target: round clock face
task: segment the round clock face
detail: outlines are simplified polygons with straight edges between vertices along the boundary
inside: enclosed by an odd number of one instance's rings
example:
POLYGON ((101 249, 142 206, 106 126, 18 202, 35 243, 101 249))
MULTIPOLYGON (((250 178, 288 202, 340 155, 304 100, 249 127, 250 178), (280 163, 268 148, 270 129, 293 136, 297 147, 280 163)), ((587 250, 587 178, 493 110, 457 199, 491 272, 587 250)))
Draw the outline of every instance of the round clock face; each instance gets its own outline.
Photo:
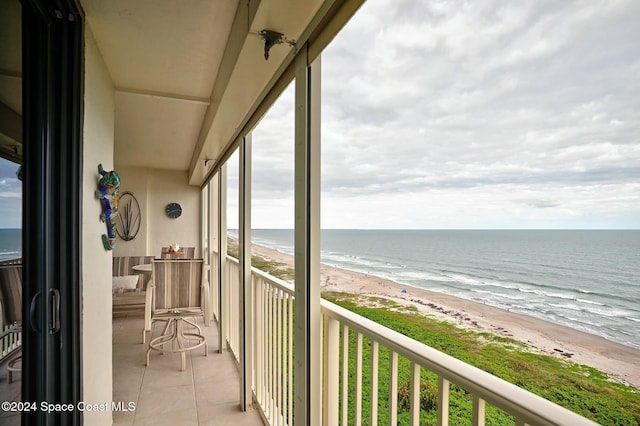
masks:
POLYGON ((177 203, 169 203, 166 207, 166 213, 168 217, 174 219, 180 217, 182 213, 182 207, 177 203))

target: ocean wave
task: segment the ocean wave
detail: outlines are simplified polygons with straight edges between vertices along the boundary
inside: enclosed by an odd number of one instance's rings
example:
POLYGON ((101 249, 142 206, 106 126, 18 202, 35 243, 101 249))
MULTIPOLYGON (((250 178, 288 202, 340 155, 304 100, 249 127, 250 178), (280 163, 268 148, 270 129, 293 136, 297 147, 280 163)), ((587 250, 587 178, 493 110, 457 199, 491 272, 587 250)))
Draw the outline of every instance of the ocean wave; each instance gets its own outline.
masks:
POLYGON ((580 312, 585 312, 585 309, 581 306, 580 306, 573 304, 562 304, 548 303, 547 302, 548 306, 552 306, 558 308, 562 310, 566 310, 567 309, 580 312))
POLYGON ((544 290, 535 289, 519 288, 519 291, 530 294, 534 294, 548 298, 552 299, 573 300, 579 300, 576 296, 568 293, 560 292, 556 292, 544 290))
POLYGON ((602 324, 590 321, 586 319, 574 317, 556 313, 556 315, 560 317, 570 321, 576 325, 582 325, 582 331, 585 331, 585 325, 590 327, 586 327, 586 330, 593 332, 594 330, 598 332, 594 334, 602 335, 600 329, 602 326, 602 324))
MULTIPOLYGON (((480 241, 476 232, 420 231, 405 232, 395 231, 323 231, 324 244, 329 243, 322 251, 322 262, 344 268, 392 280, 405 285, 441 292, 553 321, 636 347, 640 346, 640 332, 630 336, 640 322, 640 289, 638 260, 640 233, 538 232, 485 232, 480 241), (629 245, 625 248, 617 242, 623 235, 629 245), (580 256, 575 256, 576 243, 581 245, 580 256)), ((257 237, 264 236, 265 245, 278 247, 289 253, 293 252, 293 239, 290 230, 257 232, 257 237)))
POLYGON ((571 303, 560 304, 548 303, 548 305, 564 310, 569 310, 577 312, 581 312, 588 316, 594 316, 602 318, 602 317, 614 319, 630 320, 636 322, 640 322, 640 320, 633 319, 637 313, 627 310, 618 308, 614 308, 606 305, 579 305, 571 303), (603 308, 596 307, 598 306, 603 306, 603 308))
POLYGON ((595 305, 602 306, 606 306, 606 305, 602 303, 589 300, 586 299, 576 298, 576 300, 582 303, 592 304, 595 305))
POLYGON ((413 271, 405 271, 397 274, 400 279, 405 279, 426 281, 449 282, 454 280, 447 276, 439 275, 434 273, 413 271))
POLYGON ((488 295, 489 297, 486 299, 493 299, 498 300, 503 299, 507 299, 511 301, 517 301, 526 300, 526 297, 520 296, 510 294, 500 293, 493 291, 478 289, 470 289, 471 292, 488 295))
POLYGON ((614 318, 624 318, 626 319, 635 314, 627 310, 608 307, 609 308, 603 309, 592 308, 586 309, 589 311, 598 315, 614 318))
POLYGON ((21 258, 22 256, 22 251, 20 250, 9 250, 1 252, 0 253, 0 260, 7 260, 21 258))

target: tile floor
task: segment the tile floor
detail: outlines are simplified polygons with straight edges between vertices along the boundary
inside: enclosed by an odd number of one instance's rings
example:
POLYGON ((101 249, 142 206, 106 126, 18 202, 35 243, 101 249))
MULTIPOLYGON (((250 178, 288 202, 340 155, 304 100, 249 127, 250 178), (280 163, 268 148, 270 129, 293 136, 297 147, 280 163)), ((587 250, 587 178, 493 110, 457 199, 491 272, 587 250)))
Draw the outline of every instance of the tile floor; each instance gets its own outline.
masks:
MULTIPOLYGON (((146 345, 141 344, 143 316, 113 318, 113 401, 136 402, 135 412, 113 412, 113 425, 235 425, 263 426, 262 418, 257 410, 242 412, 239 407, 239 374, 230 352, 218 353, 216 324, 202 328, 208 340, 208 356, 204 357, 204 348, 199 348, 186 355, 186 371, 180 371, 181 364, 180 355, 152 352, 149 367, 145 366, 146 345)), ((21 373, 15 373, 13 383, 9 384, 5 362, 0 364, 0 401, 20 401, 21 389, 21 373)), ((0 426, 20 426, 20 415, 16 413, 0 412, 0 426)), ((153 332, 154 337, 162 333, 162 324, 158 323, 153 332)), ((148 334, 147 343, 152 338, 148 334)))
MULTIPOLYGON (((179 354, 161 354, 152 350, 150 357, 150 365, 145 367, 145 356, 147 345, 141 344, 143 317, 135 317, 113 318, 113 387, 114 401, 136 401, 136 410, 132 412, 113 412, 113 425, 263 425, 262 419, 258 411, 241 412, 239 406, 239 374, 230 352, 218 353, 217 325, 213 322, 210 327, 202 327, 208 342, 208 356, 204 357, 204 347, 187 353, 186 371, 180 371, 181 363, 179 354)), ((154 325, 153 336, 159 335, 162 331, 162 322, 154 325)), ((147 342, 152 338, 148 334, 147 342)))

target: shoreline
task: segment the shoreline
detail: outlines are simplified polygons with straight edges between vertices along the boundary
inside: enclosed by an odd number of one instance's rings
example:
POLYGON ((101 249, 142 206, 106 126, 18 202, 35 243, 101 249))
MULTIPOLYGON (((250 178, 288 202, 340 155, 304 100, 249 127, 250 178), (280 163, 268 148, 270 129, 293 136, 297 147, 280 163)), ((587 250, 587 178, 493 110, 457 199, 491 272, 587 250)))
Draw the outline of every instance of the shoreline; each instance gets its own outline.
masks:
MULTIPOLYGON (((529 347, 531 351, 543 353, 595 368, 610 375, 612 379, 640 389, 640 350, 588 333, 537 318, 454 296, 402 284, 386 279, 321 263, 321 275, 320 279, 321 291, 331 291, 386 298, 403 305, 415 306, 420 313, 478 332, 486 332, 520 341, 529 347)), ((294 256, 267 247, 253 244, 251 253, 266 260, 285 264, 293 267, 294 256)))

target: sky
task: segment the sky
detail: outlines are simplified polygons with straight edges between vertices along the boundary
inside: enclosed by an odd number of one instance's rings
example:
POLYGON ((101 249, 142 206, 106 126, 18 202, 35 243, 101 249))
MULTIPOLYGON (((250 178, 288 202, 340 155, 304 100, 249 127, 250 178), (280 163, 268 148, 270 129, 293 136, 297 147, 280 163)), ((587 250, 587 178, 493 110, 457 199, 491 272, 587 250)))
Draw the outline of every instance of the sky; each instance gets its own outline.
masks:
MULTIPOLYGON (((322 166, 321 227, 327 228, 516 229, 640 229, 640 0, 508 1, 368 0, 322 54, 322 166)), ((293 178, 294 105, 292 84, 253 131, 253 181, 252 226, 256 228, 292 228, 294 223, 293 178)), ((15 169, 0 161, 0 228, 19 226, 19 183, 15 177, 15 169)), ((229 227, 237 227, 237 160, 231 159, 229 175, 229 227)))
MULTIPOLYGON (((322 167, 321 228, 518 229, 640 229, 640 18, 640 2, 631 0, 583 1, 464 1, 368 0, 322 54, 322 167)), ((293 89, 291 85, 253 132, 253 184, 252 224, 254 228, 293 228, 293 89)), ((237 212, 237 167, 234 159, 230 167, 229 223, 232 228, 237 212)))
POLYGON ((17 179, 16 173, 18 169, 18 165, 0 157, 0 229, 11 228, 21 228, 22 196, 22 182, 17 179))

